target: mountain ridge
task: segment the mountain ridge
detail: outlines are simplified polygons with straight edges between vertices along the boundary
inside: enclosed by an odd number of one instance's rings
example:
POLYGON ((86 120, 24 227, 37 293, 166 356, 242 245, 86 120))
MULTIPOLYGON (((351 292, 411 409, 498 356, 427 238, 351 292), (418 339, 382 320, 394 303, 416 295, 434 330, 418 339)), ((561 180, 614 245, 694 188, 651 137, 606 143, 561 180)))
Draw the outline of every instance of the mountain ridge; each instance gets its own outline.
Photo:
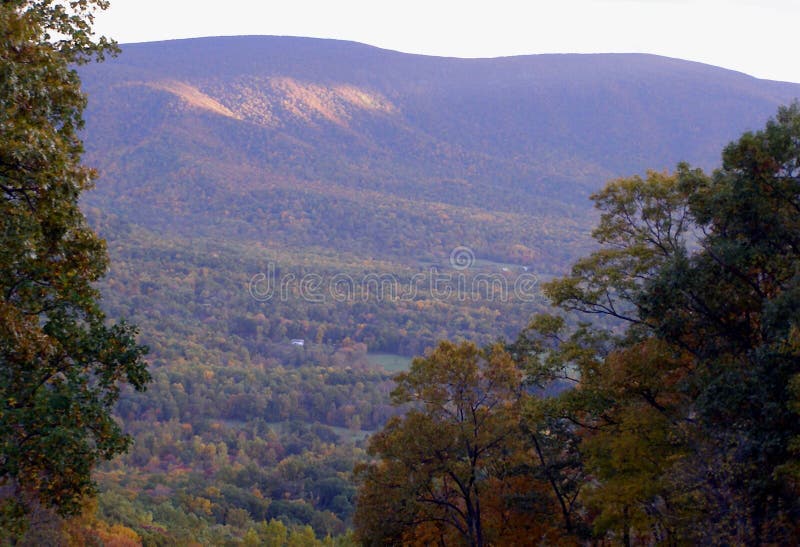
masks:
POLYGON ((720 148, 743 131, 758 126, 782 104, 800 95, 800 85, 766 81, 709 65, 644 54, 552 54, 481 59, 463 59, 405 54, 347 41, 254 36, 194 39, 127 45, 119 58, 80 69, 90 101, 85 134, 89 160, 103 175, 85 202, 134 224, 166 234, 260 242, 267 230, 271 244, 286 248, 325 247, 408 263, 446 256, 452 248, 466 244, 482 257, 505 262, 516 260, 522 247, 541 273, 557 274, 589 244, 588 233, 595 219, 588 196, 610 178, 672 168, 681 160, 707 169, 716 164, 720 148))
MULTIPOLYGON (((90 99, 85 133, 89 160, 103 175, 87 202, 135 222, 203 236, 254 238, 262 225, 278 232, 274 240, 295 246, 320 241, 349 250, 366 245, 369 254, 387 255, 386 237, 392 234, 374 203, 398 203, 404 241, 391 252, 394 259, 445 254, 457 245, 472 245, 480 255, 507 261, 515 244, 530 248, 544 270, 563 271, 564 251, 553 234, 543 234, 542 225, 576 224, 567 230, 588 233, 594 218, 587 196, 609 179, 653 169, 670 169, 681 160, 706 168, 713 167, 721 147, 744 130, 760 126, 779 104, 800 95, 800 86, 762 80, 708 65, 643 54, 552 54, 481 59, 463 59, 404 54, 352 42, 317 39, 251 36, 196 39, 127 45, 119 58, 80 69, 90 99), (517 235, 491 221, 479 229, 491 234, 484 239, 469 223, 476 213, 522 216, 517 235), (433 203, 451 209, 448 222, 431 232, 411 205, 433 203), (312 189, 321 185, 340 190, 337 202, 356 221, 347 226, 312 189), (279 196, 312 235, 308 237, 276 219, 287 213, 274 203, 279 196), (369 200, 357 194, 371 191, 369 200)), ((588 237, 571 235, 568 254, 579 254, 588 237)))

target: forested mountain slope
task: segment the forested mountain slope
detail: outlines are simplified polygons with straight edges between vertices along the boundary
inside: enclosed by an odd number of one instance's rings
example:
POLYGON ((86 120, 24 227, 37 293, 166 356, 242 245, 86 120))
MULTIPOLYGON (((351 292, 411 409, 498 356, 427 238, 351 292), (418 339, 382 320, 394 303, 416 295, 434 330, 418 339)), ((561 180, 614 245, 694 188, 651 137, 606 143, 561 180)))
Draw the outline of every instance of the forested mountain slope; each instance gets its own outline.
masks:
POLYGON ((104 175, 88 202, 135 223, 184 235, 251 240, 282 246, 317 246, 402 261, 446 255, 455 245, 467 245, 484 258, 534 264, 539 272, 559 271, 586 239, 588 194, 610 178, 653 169, 670 169, 679 161, 712 168, 720 147, 747 128, 757 127, 777 106, 800 94, 800 86, 761 80, 706 65, 646 55, 544 55, 472 60, 407 55, 349 42, 285 37, 228 37, 127 45, 119 58, 81 71, 90 100, 86 138, 91 160, 104 175))

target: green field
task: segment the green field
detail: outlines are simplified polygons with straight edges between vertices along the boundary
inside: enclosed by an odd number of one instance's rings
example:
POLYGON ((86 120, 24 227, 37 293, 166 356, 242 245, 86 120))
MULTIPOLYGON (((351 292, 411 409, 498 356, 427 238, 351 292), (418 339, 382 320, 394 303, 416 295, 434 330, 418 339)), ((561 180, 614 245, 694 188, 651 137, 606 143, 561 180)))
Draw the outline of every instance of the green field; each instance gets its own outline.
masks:
POLYGON ((389 372, 400 372, 408 370, 411 364, 412 358, 400 355, 388 353, 370 353, 366 356, 370 362, 378 366, 382 367, 389 372))

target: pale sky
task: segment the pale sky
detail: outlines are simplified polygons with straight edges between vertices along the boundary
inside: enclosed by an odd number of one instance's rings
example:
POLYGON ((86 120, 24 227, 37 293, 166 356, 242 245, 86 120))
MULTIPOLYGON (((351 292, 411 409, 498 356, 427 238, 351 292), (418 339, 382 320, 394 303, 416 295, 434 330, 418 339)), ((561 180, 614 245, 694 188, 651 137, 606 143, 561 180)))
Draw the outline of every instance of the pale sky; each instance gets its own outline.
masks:
POLYGON ((111 0, 111 9, 98 17, 97 30, 124 43, 193 37, 231 35, 283 35, 346 39, 404 52, 457 57, 487 57, 543 53, 644 52, 702 62, 743 72, 757 77, 800 83, 799 32, 800 0, 482 0, 280 0, 111 0))

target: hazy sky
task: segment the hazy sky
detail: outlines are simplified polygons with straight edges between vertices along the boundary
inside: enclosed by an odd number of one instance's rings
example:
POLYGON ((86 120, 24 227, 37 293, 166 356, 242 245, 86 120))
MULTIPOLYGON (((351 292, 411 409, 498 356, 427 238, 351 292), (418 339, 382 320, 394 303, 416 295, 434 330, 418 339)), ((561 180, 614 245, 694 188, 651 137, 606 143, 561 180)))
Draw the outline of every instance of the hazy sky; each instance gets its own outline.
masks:
POLYGON ((353 40, 399 51, 447 56, 480 57, 559 52, 645 52, 698 61, 740 71, 759 77, 800 83, 800 65, 797 24, 800 19, 800 0, 487 0, 480 2, 469 0, 275 0, 112 0, 110 10, 98 18, 97 29, 122 43, 204 36, 253 34, 307 36, 353 40))

